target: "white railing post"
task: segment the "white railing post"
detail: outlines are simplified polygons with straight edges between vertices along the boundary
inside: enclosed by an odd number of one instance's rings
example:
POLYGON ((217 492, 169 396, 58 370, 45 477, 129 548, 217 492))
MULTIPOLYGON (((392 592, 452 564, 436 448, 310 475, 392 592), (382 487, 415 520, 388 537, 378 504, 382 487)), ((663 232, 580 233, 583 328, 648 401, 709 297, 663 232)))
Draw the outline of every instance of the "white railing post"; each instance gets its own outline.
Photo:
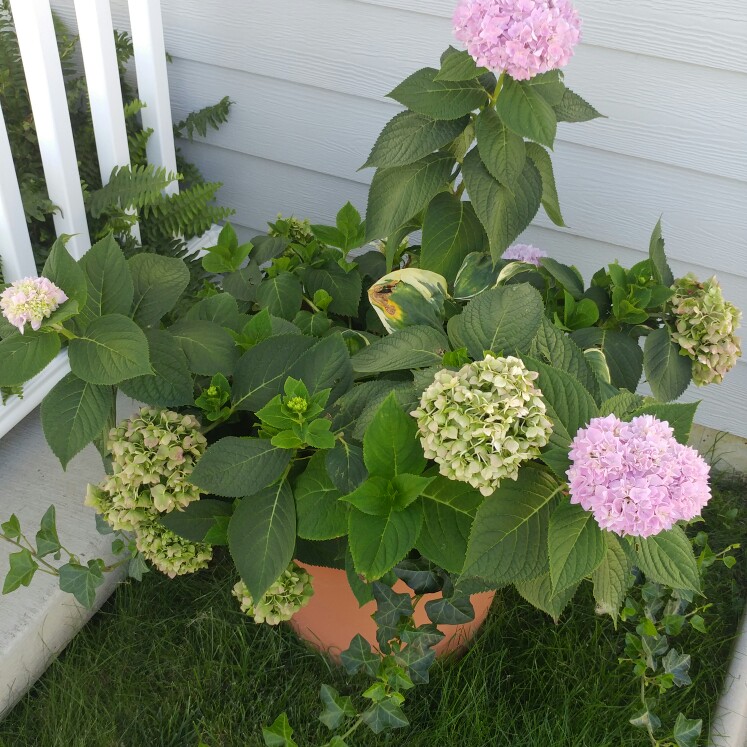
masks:
POLYGON ((0 257, 2 273, 5 281, 9 282, 37 274, 21 196, 3 114, 0 109, 0 257))
MULTIPOLYGON (((136 68, 139 97, 146 105, 141 114, 144 128, 154 130, 147 144, 148 162, 163 167, 172 174, 177 172, 166 63, 166 59, 162 20, 159 0, 128 0, 136 68)), ((168 194, 179 193, 178 185, 175 180, 164 190, 168 194)))
POLYGON ((11 7, 28 88, 49 198, 60 210, 53 216, 57 234, 71 234, 67 246, 72 255, 78 258, 91 247, 62 71, 58 51, 51 9, 48 0, 10 0, 11 7))
MULTIPOLYGON (((109 0, 75 0, 75 8, 84 67, 102 183, 107 184, 114 168, 130 165, 129 148, 123 111, 123 104, 109 0)), ((133 236, 139 240, 139 229, 136 224, 132 229, 133 236)))

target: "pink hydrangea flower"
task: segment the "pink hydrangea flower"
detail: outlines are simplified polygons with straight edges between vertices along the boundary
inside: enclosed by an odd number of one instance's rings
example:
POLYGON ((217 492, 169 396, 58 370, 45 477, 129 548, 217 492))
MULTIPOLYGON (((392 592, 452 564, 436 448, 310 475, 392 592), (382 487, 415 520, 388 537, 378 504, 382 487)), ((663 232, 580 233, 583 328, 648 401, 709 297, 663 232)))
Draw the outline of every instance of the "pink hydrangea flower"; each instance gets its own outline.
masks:
POLYGON ((572 464, 567 472, 572 503, 578 504, 592 513, 600 527, 618 534, 647 537, 672 528, 677 521, 697 517, 710 498, 709 466, 693 448, 678 443, 669 424, 650 415, 641 415, 625 423, 613 415, 591 419, 588 426, 578 431, 571 445, 570 456, 572 464))
POLYGON ((459 0, 453 15, 454 31, 457 39, 465 43, 469 53, 479 65, 497 72, 505 71, 515 80, 527 80, 538 74, 565 66, 573 54, 573 50, 580 38, 580 18, 570 0, 459 0))
POLYGON ((21 280, 15 281, 0 294, 0 306, 3 316, 23 334, 25 324, 29 321, 33 330, 38 330, 44 319, 49 317, 68 297, 61 289, 45 277, 26 277, 21 280))
POLYGON ((502 255, 502 259, 509 260, 514 260, 533 264, 540 267, 540 258, 550 256, 543 250, 531 245, 519 244, 515 244, 506 249, 502 255))

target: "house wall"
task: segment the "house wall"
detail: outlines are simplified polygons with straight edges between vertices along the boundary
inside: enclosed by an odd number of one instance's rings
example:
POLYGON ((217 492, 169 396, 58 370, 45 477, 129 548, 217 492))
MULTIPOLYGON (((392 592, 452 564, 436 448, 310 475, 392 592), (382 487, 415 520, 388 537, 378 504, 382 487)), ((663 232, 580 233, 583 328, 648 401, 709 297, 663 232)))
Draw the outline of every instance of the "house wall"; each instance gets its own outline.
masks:
MULTIPOLYGON (((660 215, 675 275, 694 270, 701 278, 717 272, 728 298, 747 309, 747 25, 747 7, 724 0, 681 0, 675 5, 658 0, 576 0, 584 22, 583 42, 566 70, 566 83, 609 117, 584 124, 560 124, 554 160, 562 208, 569 228, 557 229, 541 213, 522 238, 579 267, 586 274, 615 259, 629 265, 644 256, 650 232, 660 215)), ((166 45, 173 58, 169 75, 175 119, 228 94, 235 103, 229 123, 203 140, 181 146, 209 178, 223 181, 222 202, 236 209, 235 224, 254 234, 279 212, 329 221, 348 198, 363 212, 372 171, 358 171, 383 124, 398 111, 398 105, 383 96, 418 67, 437 64, 440 52, 452 42, 450 17, 453 0, 162 0, 166 45)), ((703 399, 698 419, 703 425, 747 436, 747 362, 740 362, 723 386, 688 391, 686 399, 703 399)), ((126 0, 111 0, 117 28, 126 28, 126 0)), ((72 0, 55 0, 62 17, 72 18, 72 0)))

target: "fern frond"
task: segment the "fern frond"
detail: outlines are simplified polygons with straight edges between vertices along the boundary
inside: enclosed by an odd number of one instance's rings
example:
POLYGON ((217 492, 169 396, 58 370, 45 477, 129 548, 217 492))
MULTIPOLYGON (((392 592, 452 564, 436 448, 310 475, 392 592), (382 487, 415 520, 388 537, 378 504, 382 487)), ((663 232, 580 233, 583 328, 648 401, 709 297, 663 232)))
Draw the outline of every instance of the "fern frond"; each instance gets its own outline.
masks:
POLYGON ((174 137, 184 137, 191 141, 195 132, 202 137, 206 136, 208 128, 216 130, 227 121, 233 103, 227 95, 217 103, 188 114, 185 119, 174 125, 174 137))
POLYGON ((134 99, 124 103, 124 115, 126 119, 130 118, 138 114, 142 109, 146 107, 145 103, 138 99, 134 99))
POLYGON ((128 141, 131 163, 141 166, 147 164, 147 144, 153 132, 152 127, 144 130, 136 130, 128 133, 128 141))
POLYGON ((113 169, 109 182, 102 188, 91 192, 88 196, 87 205, 92 216, 97 218, 113 205, 118 205, 122 208, 131 208, 140 209, 160 202, 163 190, 174 181, 179 178, 179 174, 167 173, 166 169, 149 164, 143 166, 139 165, 121 167, 113 169))

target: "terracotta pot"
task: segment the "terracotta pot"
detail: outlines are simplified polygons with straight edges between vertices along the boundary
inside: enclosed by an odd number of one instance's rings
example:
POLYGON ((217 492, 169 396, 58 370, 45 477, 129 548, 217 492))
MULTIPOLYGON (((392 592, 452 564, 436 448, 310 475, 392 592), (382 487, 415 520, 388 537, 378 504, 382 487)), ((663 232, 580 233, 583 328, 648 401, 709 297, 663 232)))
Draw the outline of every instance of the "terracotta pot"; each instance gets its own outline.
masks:
MULTIPOLYGON (((338 663, 342 652, 348 648, 351 640, 358 634, 362 635, 373 647, 377 648, 376 633, 377 627, 371 616, 376 610, 375 602, 370 602, 360 607, 348 583, 345 571, 298 563, 311 574, 314 593, 309 604, 294 615, 289 624, 300 637, 338 663)), ((470 642, 485 620, 495 594, 494 590, 472 595, 471 599, 475 612, 475 618, 466 624, 438 626, 445 636, 435 647, 438 657, 455 651, 470 642)), ((424 594, 415 611, 414 618, 417 625, 429 623, 424 608, 424 602, 441 597, 440 593, 424 594)), ((398 593, 412 592, 404 582, 398 581, 393 587, 398 593)))

